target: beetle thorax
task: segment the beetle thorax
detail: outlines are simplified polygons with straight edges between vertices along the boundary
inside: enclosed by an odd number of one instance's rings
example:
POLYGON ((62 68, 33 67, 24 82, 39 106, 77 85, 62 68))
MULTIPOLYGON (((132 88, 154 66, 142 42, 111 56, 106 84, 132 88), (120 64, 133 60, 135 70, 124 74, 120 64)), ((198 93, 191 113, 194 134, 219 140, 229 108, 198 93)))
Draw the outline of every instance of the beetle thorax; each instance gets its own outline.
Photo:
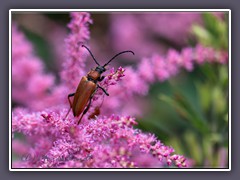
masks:
POLYGON ((98 71, 92 70, 89 72, 88 73, 88 77, 87 75, 88 79, 90 79, 96 81, 100 78, 101 75, 98 71))

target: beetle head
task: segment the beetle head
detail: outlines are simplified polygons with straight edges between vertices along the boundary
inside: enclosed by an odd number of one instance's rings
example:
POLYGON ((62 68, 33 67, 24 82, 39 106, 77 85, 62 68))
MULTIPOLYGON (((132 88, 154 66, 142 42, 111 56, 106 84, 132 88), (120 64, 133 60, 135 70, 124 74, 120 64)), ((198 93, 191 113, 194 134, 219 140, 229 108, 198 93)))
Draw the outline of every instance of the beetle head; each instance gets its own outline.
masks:
POLYGON ((95 69, 95 71, 99 72, 101 74, 106 71, 106 68, 102 66, 97 66, 95 69))

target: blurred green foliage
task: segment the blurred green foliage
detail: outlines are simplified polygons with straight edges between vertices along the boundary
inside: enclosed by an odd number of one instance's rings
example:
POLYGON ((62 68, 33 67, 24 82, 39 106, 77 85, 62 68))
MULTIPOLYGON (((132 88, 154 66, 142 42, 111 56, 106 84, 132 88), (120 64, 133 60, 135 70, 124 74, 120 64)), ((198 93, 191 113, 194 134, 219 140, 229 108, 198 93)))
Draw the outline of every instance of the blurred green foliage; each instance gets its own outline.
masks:
MULTIPOLYGON (((206 64, 195 67, 194 72, 183 72, 177 77, 173 78, 167 82, 159 84, 155 84, 151 89, 149 96, 150 101, 152 106, 149 111, 143 119, 139 120, 139 127, 146 131, 154 132, 164 143, 174 147, 177 153, 182 154, 192 159, 195 167, 213 167, 217 168, 222 166, 228 167, 228 140, 229 136, 228 109, 228 65, 215 64, 206 64), (226 151, 226 155, 221 155, 222 150, 226 151), (225 158, 225 162, 221 161, 225 158)), ((196 41, 219 50, 228 50, 228 15, 221 19, 209 13, 203 13, 203 26, 197 25, 193 25, 192 32, 196 37, 196 41)))
POLYGON ((193 25, 192 29, 194 34, 197 38, 200 43, 206 46, 210 46, 215 48, 218 49, 228 49, 228 15, 227 13, 224 17, 224 21, 221 20, 217 17, 212 14, 208 13, 204 13, 203 15, 204 27, 201 26, 197 24, 193 25))

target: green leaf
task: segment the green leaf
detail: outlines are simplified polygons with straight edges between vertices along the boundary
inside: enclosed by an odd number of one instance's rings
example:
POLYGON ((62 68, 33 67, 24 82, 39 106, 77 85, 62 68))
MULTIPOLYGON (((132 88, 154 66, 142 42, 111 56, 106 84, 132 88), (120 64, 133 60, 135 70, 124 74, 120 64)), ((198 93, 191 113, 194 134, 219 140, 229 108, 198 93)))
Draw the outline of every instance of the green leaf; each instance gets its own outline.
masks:
POLYGON ((228 22, 225 18, 225 20, 222 20, 218 18, 211 13, 203 13, 203 19, 204 25, 202 26, 203 25, 194 24, 192 27, 192 32, 196 37, 199 42, 204 45, 213 47, 217 49, 223 49, 227 50, 228 48, 228 22))
POLYGON ((192 26, 192 31, 200 42, 202 44, 206 46, 209 46, 209 44, 212 44, 212 40, 213 38, 211 34, 204 28, 200 26, 195 24, 195 25, 192 26))
POLYGON ((211 141, 210 141, 208 136, 206 136, 202 139, 203 155, 204 155, 203 160, 204 158, 207 162, 207 164, 209 164, 210 167, 212 163, 210 162, 213 162, 213 156, 212 145, 211 141))
POLYGON ((209 84, 208 83, 206 84, 196 82, 196 86, 198 91, 198 93, 200 97, 199 100, 200 98, 200 103, 202 108, 204 112, 206 112, 210 109, 211 101, 211 94, 209 92, 210 88, 211 89, 209 84))
POLYGON ((169 97, 164 95, 160 95, 160 99, 168 103, 174 107, 175 107, 178 113, 182 116, 197 130, 202 134, 208 134, 209 132, 209 128, 206 122, 206 120, 202 119, 199 114, 195 111, 185 98, 180 95, 177 95, 175 99, 169 97))
POLYGON ((212 89, 212 100, 211 100, 213 103, 214 108, 216 112, 216 113, 221 114, 223 114, 225 110, 227 107, 226 108, 227 103, 224 95, 222 90, 218 87, 216 87, 212 89))
POLYGON ((219 30, 218 28, 222 25, 219 25, 220 21, 217 17, 210 13, 203 13, 203 17, 204 23, 205 28, 215 37, 217 37, 219 34, 219 30))
POLYGON ((186 131, 184 134, 184 140, 185 140, 188 147, 186 148, 190 149, 190 157, 196 161, 196 164, 201 164, 203 160, 203 154, 202 147, 199 145, 202 143, 200 143, 198 138, 196 137, 196 133, 194 133, 190 131, 186 131))
POLYGON ((228 84, 229 80, 228 82, 229 77, 228 72, 228 66, 220 66, 219 69, 219 78, 220 86, 224 88, 228 87, 228 84))

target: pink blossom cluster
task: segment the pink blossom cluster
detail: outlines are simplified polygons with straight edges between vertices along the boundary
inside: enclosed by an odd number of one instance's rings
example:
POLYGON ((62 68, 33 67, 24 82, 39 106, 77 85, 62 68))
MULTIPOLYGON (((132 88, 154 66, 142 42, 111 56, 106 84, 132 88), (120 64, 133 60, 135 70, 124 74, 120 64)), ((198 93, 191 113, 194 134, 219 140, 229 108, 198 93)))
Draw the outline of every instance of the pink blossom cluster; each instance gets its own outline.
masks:
MULTIPOLYGON (((109 86, 113 86, 117 84, 119 80, 120 82, 125 75, 125 73, 124 75, 125 69, 121 67, 120 67, 116 70, 116 72, 114 68, 111 69, 109 73, 104 79, 103 81, 98 83, 99 85, 107 91, 108 91, 109 86)), ((102 97, 104 93, 103 92, 102 90, 98 90, 96 94, 94 95, 93 99, 96 100, 100 97, 102 97)))
MULTIPOLYGON (((189 30, 193 23, 201 23, 201 13, 195 12, 140 12, 138 13, 112 13, 110 17, 111 21, 111 39, 112 45, 117 51, 121 51, 123 48, 130 49, 137 52, 135 57, 140 58, 144 56, 149 56, 157 51, 161 55, 166 51, 168 47, 160 42, 163 40, 171 44, 174 44, 179 47, 187 45, 187 40, 189 36, 189 30)), ((137 58, 129 57, 133 59, 137 58)))
POLYGON ((42 60, 37 57, 30 42, 28 42, 23 33, 18 30, 16 24, 13 24, 12 29, 12 97, 15 102, 28 107, 32 107, 34 109, 39 109, 41 102, 39 101, 46 99, 55 82, 55 78, 52 74, 46 73, 42 60))
POLYGON ((188 71, 192 71, 195 64, 212 63, 216 63, 227 64, 228 62, 228 53, 224 51, 217 51, 210 47, 205 47, 199 44, 195 48, 189 47, 183 48, 180 53, 173 49, 170 49, 167 53, 165 57, 155 54, 150 58, 146 58, 141 61, 138 67, 137 71, 143 80, 150 83, 154 82, 154 80, 162 82, 174 76, 179 73, 182 68, 188 71))
POLYGON ((182 167, 187 167, 187 163, 186 158, 180 155, 174 154, 174 148, 163 145, 154 135, 144 133, 132 127, 137 124, 134 118, 128 116, 126 117, 113 115, 109 117, 105 117, 97 118, 97 120, 85 121, 78 126, 74 122, 74 118, 63 119, 67 110, 61 107, 54 108, 39 112, 27 113, 21 109, 17 109, 13 112, 12 127, 12 133, 23 133, 28 139, 30 147, 26 146, 17 140, 13 142, 13 150, 18 153, 23 157, 21 161, 17 161, 13 163, 13 167, 24 168, 24 167, 37 168, 58 168, 62 167, 67 168, 139 168, 143 167, 152 168, 171 166, 182 167))
POLYGON ((66 86, 70 88, 70 90, 75 90, 79 82, 80 77, 86 74, 86 72, 84 68, 85 66, 86 54, 86 50, 80 45, 90 39, 90 34, 88 26, 92 23, 92 20, 89 13, 81 12, 72 12, 71 15, 72 20, 68 25, 69 28, 71 33, 68 36, 65 41, 66 45, 66 50, 67 56, 68 56, 66 60, 63 64, 63 69, 61 73, 61 76, 62 80, 66 86))

